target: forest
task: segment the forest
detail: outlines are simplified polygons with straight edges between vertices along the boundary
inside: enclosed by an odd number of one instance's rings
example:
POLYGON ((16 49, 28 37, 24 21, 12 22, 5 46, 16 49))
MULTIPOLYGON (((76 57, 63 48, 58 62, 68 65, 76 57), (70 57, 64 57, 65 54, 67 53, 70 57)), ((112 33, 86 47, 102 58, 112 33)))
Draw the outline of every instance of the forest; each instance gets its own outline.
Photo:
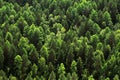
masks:
POLYGON ((120 78, 120 0, 0 0, 0 80, 119 80, 120 78))

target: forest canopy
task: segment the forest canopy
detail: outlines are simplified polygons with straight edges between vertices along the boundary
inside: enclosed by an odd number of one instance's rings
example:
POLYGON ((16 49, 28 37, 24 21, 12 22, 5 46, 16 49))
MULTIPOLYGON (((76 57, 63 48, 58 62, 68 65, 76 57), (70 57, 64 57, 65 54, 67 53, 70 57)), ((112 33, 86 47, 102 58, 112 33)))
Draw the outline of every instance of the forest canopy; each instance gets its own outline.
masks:
POLYGON ((120 74, 120 0, 0 0, 0 80, 119 80, 120 74))

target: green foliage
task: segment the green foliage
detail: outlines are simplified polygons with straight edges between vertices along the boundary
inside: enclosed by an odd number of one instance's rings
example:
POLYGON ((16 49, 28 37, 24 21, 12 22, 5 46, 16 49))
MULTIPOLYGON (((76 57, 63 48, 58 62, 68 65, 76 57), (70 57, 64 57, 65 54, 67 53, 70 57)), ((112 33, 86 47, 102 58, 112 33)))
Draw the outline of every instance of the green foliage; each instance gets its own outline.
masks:
POLYGON ((95 34, 96 35, 92 35, 90 38, 90 41, 93 47, 94 47, 98 46, 96 45, 99 41, 99 37, 95 34))
POLYGON ((14 59, 15 68, 17 73, 16 76, 19 76, 19 78, 22 77, 18 75, 21 75, 22 61, 23 61, 20 55, 17 55, 14 59))
POLYGON ((3 51, 1 47, 0 48, 0 68, 2 68, 3 67, 4 57, 3 51))
POLYGON ((97 11, 93 9, 91 12, 90 16, 90 20, 91 18, 94 22, 98 23, 99 18, 98 15, 97 11))
POLYGON ((0 70, 0 79, 3 80, 7 80, 6 73, 2 70, 0 70))
POLYGON ((92 75, 88 77, 88 80, 96 80, 92 77, 94 76, 92 75))
POLYGON ((64 74, 62 74, 60 75, 58 80, 66 80, 66 78, 64 74))
POLYGON ((98 24, 94 23, 91 30, 93 33, 99 33, 101 29, 98 24))
POLYGON ((11 33, 9 32, 7 32, 5 39, 6 40, 10 41, 12 44, 13 38, 13 37, 11 33))
POLYGON ((78 77, 76 73, 74 71, 72 74, 72 80, 78 80, 78 77))
POLYGON ((37 75, 38 68, 36 64, 33 64, 32 69, 32 74, 33 76, 37 75))
POLYGON ((37 27, 33 24, 32 24, 29 29, 29 31, 27 31, 27 36, 31 43, 35 45, 37 48, 41 48, 42 44, 42 42, 44 39, 44 32, 42 27, 40 26, 41 27, 37 27))
POLYGON ((116 74, 113 79, 114 80, 119 80, 119 76, 116 74))
POLYGON ((77 9, 78 9, 78 13, 81 14, 87 15, 88 17, 88 15, 92 9, 96 9, 97 7, 96 3, 89 1, 83 0, 79 3, 81 4, 78 4, 77 9))
POLYGON ((14 76, 10 75, 9 78, 11 80, 16 80, 18 79, 14 76))
POLYGON ((28 55, 29 53, 29 58, 31 61, 32 62, 37 63, 39 58, 39 55, 34 45, 32 44, 30 44, 29 47, 29 51, 28 55))
POLYGON ((42 58, 39 58, 38 63, 39 67, 38 65, 38 71, 40 71, 39 74, 42 74, 46 72, 46 61, 44 57, 40 57, 42 58))
POLYGON ((61 63, 58 69, 58 74, 65 74, 65 68, 63 63, 61 63))
POLYGON ((20 55, 17 55, 14 60, 15 64, 19 66, 17 67, 21 67, 22 61, 22 59, 20 55))
POLYGON ((72 80, 72 77, 70 73, 68 73, 67 76, 67 80, 72 80))
POLYGON ((76 61, 72 61, 71 66, 71 70, 72 72, 76 72, 77 70, 76 64, 77 65, 76 61))
MULTIPOLYGON (((40 52, 41 56, 46 58, 47 60, 48 58, 48 47, 47 49, 46 45, 43 45, 41 49, 40 48, 40 52)), ((54 54, 53 51, 52 53, 54 54)), ((49 56, 51 55, 50 53, 49 56)), ((52 58, 51 57, 51 59, 52 59, 52 58)))
POLYGON ((119 80, 120 72, 120 41, 120 0, 0 0, 0 80, 119 80))
POLYGON ((56 76, 54 72, 52 71, 50 74, 49 78, 47 79, 50 80, 56 80, 56 76))

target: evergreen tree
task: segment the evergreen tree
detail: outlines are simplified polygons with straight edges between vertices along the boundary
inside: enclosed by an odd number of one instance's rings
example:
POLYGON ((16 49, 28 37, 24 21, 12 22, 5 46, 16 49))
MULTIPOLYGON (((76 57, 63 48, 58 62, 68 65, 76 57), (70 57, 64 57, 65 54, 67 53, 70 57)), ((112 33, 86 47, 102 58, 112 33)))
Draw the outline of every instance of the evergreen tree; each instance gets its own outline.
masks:
POLYGON ((47 79, 50 80, 56 80, 56 76, 54 72, 52 71, 50 74, 49 78, 47 79))

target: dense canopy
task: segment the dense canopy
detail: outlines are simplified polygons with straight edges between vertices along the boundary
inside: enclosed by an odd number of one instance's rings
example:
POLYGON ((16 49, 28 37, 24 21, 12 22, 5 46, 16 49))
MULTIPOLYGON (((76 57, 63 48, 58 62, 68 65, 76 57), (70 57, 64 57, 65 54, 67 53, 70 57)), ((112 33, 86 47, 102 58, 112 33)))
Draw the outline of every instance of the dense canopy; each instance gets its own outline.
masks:
POLYGON ((120 74, 120 0, 0 0, 0 80, 119 80, 120 74))

